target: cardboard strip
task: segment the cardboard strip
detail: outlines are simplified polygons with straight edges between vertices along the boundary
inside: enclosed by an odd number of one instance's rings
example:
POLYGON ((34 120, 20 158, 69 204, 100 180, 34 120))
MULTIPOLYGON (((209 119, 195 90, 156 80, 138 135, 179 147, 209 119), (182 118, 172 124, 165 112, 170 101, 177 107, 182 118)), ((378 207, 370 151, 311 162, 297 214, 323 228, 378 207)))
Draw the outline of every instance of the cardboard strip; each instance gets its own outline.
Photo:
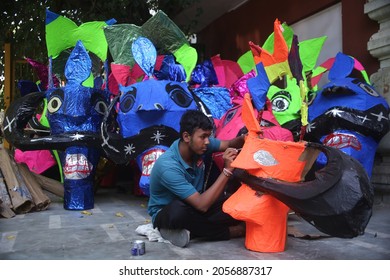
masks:
POLYGON ((44 189, 62 198, 64 197, 64 188, 62 183, 58 181, 39 174, 31 173, 31 175, 33 175, 40 186, 44 189))
POLYGON ((46 210, 50 204, 51 202, 48 196, 43 192, 42 188, 39 184, 36 179, 32 174, 32 173, 29 169, 26 164, 17 164, 20 173, 24 180, 28 189, 31 194, 35 207, 34 205, 34 210, 39 211, 46 210))
POLYGON ((12 204, 7 190, 1 170, 0 171, 0 216, 4 217, 5 218, 10 218, 15 216, 16 215, 12 210, 12 204))
POLYGON ((0 147, 0 168, 3 173, 4 179, 11 199, 12 205, 12 209, 17 213, 27 213, 33 208, 34 204, 30 193, 25 185, 24 181, 21 177, 20 174, 16 174, 15 171, 17 172, 16 162, 12 162, 8 152, 4 149, 0 147))

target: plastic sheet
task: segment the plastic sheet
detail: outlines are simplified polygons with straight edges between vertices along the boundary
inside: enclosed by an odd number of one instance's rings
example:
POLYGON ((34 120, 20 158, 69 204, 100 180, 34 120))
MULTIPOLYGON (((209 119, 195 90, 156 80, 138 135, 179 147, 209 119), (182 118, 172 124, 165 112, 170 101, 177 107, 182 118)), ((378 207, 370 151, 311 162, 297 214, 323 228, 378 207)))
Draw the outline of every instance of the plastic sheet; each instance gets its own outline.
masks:
POLYGON ((148 37, 159 50, 160 53, 173 53, 177 50, 183 45, 188 43, 188 41, 184 34, 178 26, 162 11, 158 11, 156 14, 143 24, 142 29, 144 36, 148 37))
POLYGON ((133 24, 116 24, 111 26, 107 26, 104 28, 104 32, 108 45, 109 50, 115 64, 122 64, 130 66, 134 66, 135 62, 133 55, 131 51, 131 45, 135 39, 142 35, 141 27, 137 26, 133 24))
POLYGON ((83 82, 91 77, 91 61, 87 52, 81 41, 78 41, 67 61, 65 72, 67 83, 65 87, 59 88, 53 88, 44 92, 31 93, 16 100, 11 105, 5 113, 9 121, 5 125, 5 136, 15 147, 25 150, 40 150, 44 149, 67 150, 63 155, 62 164, 65 176, 64 183, 64 208, 73 210, 93 208, 93 194, 94 178, 93 173, 95 169, 99 155, 99 149, 102 143, 100 135, 100 125, 108 105, 109 93, 101 90, 83 86, 83 82), (23 132, 28 122, 45 97, 47 98, 47 119, 50 125, 50 135, 37 135, 33 137, 23 132))

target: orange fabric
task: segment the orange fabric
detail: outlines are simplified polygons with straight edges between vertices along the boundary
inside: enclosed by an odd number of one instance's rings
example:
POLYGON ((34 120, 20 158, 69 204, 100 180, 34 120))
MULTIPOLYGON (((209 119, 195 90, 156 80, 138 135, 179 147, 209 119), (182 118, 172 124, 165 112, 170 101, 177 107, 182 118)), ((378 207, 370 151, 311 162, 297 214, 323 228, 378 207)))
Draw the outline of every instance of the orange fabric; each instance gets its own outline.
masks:
POLYGON ((282 221, 282 217, 278 216, 281 226, 275 228, 274 225, 277 224, 276 222, 272 224, 267 224, 264 226, 260 226, 255 223, 246 222, 246 232, 245 245, 246 249, 257 252, 272 253, 282 252, 285 250, 287 237, 287 222, 282 221), (275 231, 278 230, 278 232, 275 231))
POLYGON ((288 46, 283 36, 282 27, 280 22, 277 18, 274 23, 274 51, 272 55, 266 50, 257 45, 256 46, 253 42, 249 42, 249 45, 254 58, 255 64, 263 63, 265 70, 270 81, 272 83, 279 77, 286 75, 292 76, 292 74, 288 64, 288 46))
POLYGON ((271 178, 291 182, 298 182, 302 180, 302 174, 307 161, 301 161, 300 158, 305 149, 305 142, 280 141, 272 140, 259 137, 261 130, 260 126, 253 112, 253 107, 249 95, 245 94, 242 112, 243 120, 248 130, 248 134, 245 140, 244 146, 232 164, 233 167, 247 170, 251 174, 258 177, 267 178, 271 178))
POLYGON ((267 178, 272 178, 289 182, 297 182, 302 181, 302 175, 306 162, 299 160, 306 147, 301 143, 270 140, 269 139, 251 138, 248 136, 242 150, 232 164, 233 167, 247 170, 251 174, 258 177, 267 178))
MULTIPOLYGON (((300 181, 303 173, 306 162, 300 159, 305 149, 305 142, 298 143, 290 141, 278 141, 263 138, 261 127, 258 120, 255 115, 251 99, 249 94, 245 94, 242 110, 242 119, 248 130, 243 148, 232 164, 233 167, 244 169, 254 176, 266 178, 268 177, 291 182, 300 181)), ((236 219, 246 221, 246 232, 245 247, 250 250, 262 252, 279 252, 284 251, 286 242, 287 232, 287 214, 290 208, 272 196, 267 194, 260 194, 252 189, 244 183, 223 205, 223 211, 236 219)))
POLYGON ((244 98, 242 106, 242 119, 248 130, 248 135, 250 135, 254 137, 258 136, 261 132, 261 128, 259 122, 256 117, 255 114, 250 95, 249 93, 244 94, 244 98))
POLYGON ((265 67, 275 64, 287 61, 288 59, 288 47, 286 42, 283 36, 283 33, 281 29, 281 23, 277 18, 274 22, 274 52, 275 53, 271 54, 266 50, 256 45, 252 42, 249 42, 250 47, 254 58, 255 64, 262 62, 265 67))
POLYGON ((246 222, 246 232, 245 247, 250 250, 261 252, 281 252, 285 250, 285 246, 287 234, 287 215, 289 208, 284 204, 270 195, 264 194, 259 194, 248 186, 244 184, 223 204, 223 211, 238 220, 242 220, 246 222))

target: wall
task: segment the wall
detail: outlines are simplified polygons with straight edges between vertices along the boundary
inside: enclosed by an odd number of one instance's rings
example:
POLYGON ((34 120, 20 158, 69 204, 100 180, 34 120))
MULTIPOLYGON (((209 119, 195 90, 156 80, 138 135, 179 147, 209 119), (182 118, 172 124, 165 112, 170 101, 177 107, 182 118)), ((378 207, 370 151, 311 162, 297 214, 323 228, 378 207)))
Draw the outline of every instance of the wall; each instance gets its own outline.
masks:
MULTIPOLYGON (((236 60, 244 53, 249 50, 248 42, 252 41, 257 44, 262 45, 267 37, 273 32, 273 23, 277 17, 281 22, 285 22, 290 25, 298 21, 314 14, 339 2, 334 0, 324 0, 320 1, 302 0, 265 1, 252 0, 218 19, 197 34, 199 48, 204 51, 204 57, 207 58, 220 53, 222 59, 236 60)), ((372 57, 367 50, 367 43, 372 35, 378 31, 379 27, 378 23, 370 19, 364 12, 364 5, 367 0, 342 0, 342 21, 343 43, 343 52, 357 58, 363 65, 366 69, 369 75, 379 70, 379 63, 376 58, 372 57)), ((327 34, 318 34, 319 37, 327 34)))

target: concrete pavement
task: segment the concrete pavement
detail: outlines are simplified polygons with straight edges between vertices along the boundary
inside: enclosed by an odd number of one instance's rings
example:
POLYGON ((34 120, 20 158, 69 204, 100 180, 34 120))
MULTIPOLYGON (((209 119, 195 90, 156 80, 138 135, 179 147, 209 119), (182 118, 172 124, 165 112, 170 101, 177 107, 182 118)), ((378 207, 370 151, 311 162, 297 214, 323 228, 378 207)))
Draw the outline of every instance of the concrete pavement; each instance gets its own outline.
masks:
MULTIPOLYGON (((151 223, 146 209, 147 198, 120 192, 115 188, 98 189, 95 198, 95 208, 87 211, 72 211, 64 210, 62 199, 56 196, 50 195, 52 202, 48 210, 40 212, 33 212, 16 216, 10 219, 0 218, 0 260, 128 260, 132 259, 143 260, 258 260, 390 260, 390 205, 378 200, 375 204, 373 214, 364 235, 351 239, 344 239, 332 237, 307 239, 289 236, 287 242, 285 251, 278 253, 263 253, 250 251, 245 248, 243 238, 226 241, 211 242, 192 240, 187 248, 178 248, 168 243, 149 241, 147 237, 136 233, 135 229, 139 226, 151 223), (146 252, 143 256, 131 256, 131 242, 138 239, 145 240, 146 252)), ((324 235, 298 216, 290 215, 288 221, 288 225, 301 233, 313 236, 324 235)))

